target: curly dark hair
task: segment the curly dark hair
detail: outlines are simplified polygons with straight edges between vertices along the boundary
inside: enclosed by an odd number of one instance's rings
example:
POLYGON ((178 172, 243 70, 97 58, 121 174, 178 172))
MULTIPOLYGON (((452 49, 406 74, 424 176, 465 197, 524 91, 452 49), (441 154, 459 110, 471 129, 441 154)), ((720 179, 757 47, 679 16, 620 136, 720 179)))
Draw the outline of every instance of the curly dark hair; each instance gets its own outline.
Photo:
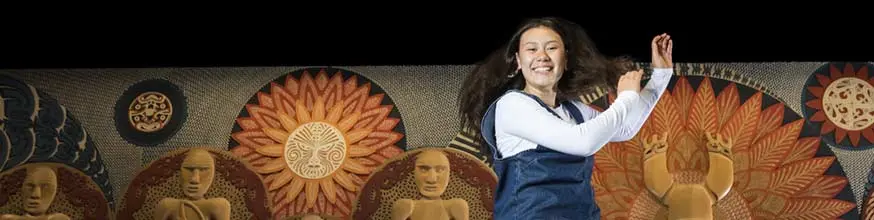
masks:
MULTIPOLYGON (((514 74, 516 65, 515 55, 519 48, 520 39, 523 33, 532 28, 543 27, 549 28, 557 32, 563 40, 567 59, 567 69, 557 84, 557 100, 570 100, 577 99, 581 96, 593 92, 598 88, 613 92, 620 76, 635 67, 629 57, 621 56, 614 58, 609 58, 601 54, 584 29, 576 23, 561 18, 551 17, 528 19, 522 23, 510 40, 503 46, 491 53, 486 59, 476 63, 475 67, 466 78, 458 97, 461 126, 475 136, 474 141, 481 143, 480 125, 485 112, 491 103, 509 89, 523 89, 525 85, 524 77, 520 74, 514 74)), ((489 149, 481 145, 484 151, 489 149)))

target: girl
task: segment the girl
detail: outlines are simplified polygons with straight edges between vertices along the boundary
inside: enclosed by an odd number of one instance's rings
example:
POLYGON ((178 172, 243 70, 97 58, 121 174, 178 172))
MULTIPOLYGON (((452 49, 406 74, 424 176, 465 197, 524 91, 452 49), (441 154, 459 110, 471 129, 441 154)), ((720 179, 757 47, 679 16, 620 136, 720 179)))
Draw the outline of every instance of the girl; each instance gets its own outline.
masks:
POLYGON ((608 142, 626 141, 634 137, 649 116, 669 82, 673 72, 671 53, 672 42, 667 34, 657 35, 652 42, 652 79, 641 90, 640 83, 642 71, 631 71, 631 62, 626 59, 609 59, 601 55, 583 29, 576 24, 559 18, 543 18, 526 21, 518 30, 507 45, 480 64, 467 79, 459 97, 462 125, 471 130, 493 155, 495 172, 499 178, 495 196, 494 219, 556 219, 600 219, 600 210, 595 202, 593 189, 590 183, 595 153, 608 142), (579 101, 580 96, 609 85, 616 85, 617 96, 613 104, 603 112, 598 112, 579 101))

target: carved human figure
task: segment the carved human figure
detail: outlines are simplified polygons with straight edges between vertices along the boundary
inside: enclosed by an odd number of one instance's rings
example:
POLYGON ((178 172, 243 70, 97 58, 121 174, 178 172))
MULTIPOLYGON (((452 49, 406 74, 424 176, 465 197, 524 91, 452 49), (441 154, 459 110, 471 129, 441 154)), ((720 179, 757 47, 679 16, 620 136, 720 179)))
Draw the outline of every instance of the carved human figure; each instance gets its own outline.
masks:
POLYGON ((733 161, 731 157, 732 142, 718 134, 710 133, 704 133, 709 160, 709 168, 703 183, 683 183, 675 182, 672 175, 668 170, 667 165, 668 133, 651 136, 648 140, 644 140, 644 158, 643 169, 646 188, 661 202, 668 207, 666 219, 713 219, 713 206, 727 195, 733 182, 733 161))
POLYGON ((166 220, 167 219, 193 219, 204 220, 208 219, 225 220, 230 219, 230 205, 227 199, 221 198, 215 198, 207 199, 203 197, 209 189, 213 181, 215 170, 214 158, 208 151, 201 149, 192 149, 187 154, 181 165, 181 175, 180 184, 185 196, 183 199, 169 198, 163 198, 155 208, 154 219, 166 220))
POLYGON ((729 192, 734 181, 734 169, 731 148, 733 145, 730 139, 724 138, 717 134, 707 133, 707 146, 709 158, 709 167, 708 174, 706 178, 706 186, 712 194, 710 194, 714 202, 723 199, 729 192))
POLYGON ((58 185, 56 172, 52 168, 45 166, 34 166, 27 168, 27 175, 21 187, 21 191, 24 202, 23 202, 25 214, 21 216, 11 214, 7 214, 0 216, 0 220, 69 220, 70 217, 62 213, 56 213, 48 214, 47 212, 56 195, 58 185))
POLYGON ((442 151, 436 150, 425 150, 418 154, 415 163, 414 173, 417 189, 424 198, 420 200, 406 199, 400 199, 395 202, 392 208, 392 220, 435 220, 454 219, 465 220, 469 219, 469 207, 466 201, 462 199, 453 199, 445 200, 441 198, 448 185, 450 177, 450 164, 448 158, 442 151))

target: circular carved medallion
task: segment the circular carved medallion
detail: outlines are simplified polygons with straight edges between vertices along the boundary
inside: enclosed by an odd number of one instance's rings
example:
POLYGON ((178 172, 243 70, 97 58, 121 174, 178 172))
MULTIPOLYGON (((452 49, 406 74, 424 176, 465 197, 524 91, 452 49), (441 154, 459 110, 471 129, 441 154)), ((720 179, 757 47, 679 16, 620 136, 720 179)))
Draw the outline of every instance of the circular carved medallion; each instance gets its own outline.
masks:
POLYGON ((357 194, 374 169, 390 158, 403 152, 406 147, 405 130, 401 115, 388 93, 368 78, 352 71, 332 68, 307 68, 294 71, 276 78, 257 91, 246 104, 236 119, 229 142, 229 151, 247 161, 262 178, 272 201, 273 219, 286 219, 291 216, 314 214, 345 219, 351 214, 352 204, 357 198, 357 194))
POLYGON ((172 117, 173 106, 168 97, 160 92, 146 92, 137 96, 130 105, 129 110, 129 121, 134 128, 143 132, 153 132, 164 128, 172 117))
POLYGON ((874 103, 871 99, 874 92, 874 88, 869 83, 858 78, 850 77, 848 78, 841 78, 832 83, 826 88, 822 102, 826 116, 839 127, 851 131, 858 131, 870 126, 874 121, 874 103))
POLYGON ((341 131, 327 123, 319 122, 313 122, 299 126, 289 137, 285 147, 286 161, 290 169, 299 176, 310 179, 319 179, 327 176, 340 168, 346 156, 346 143, 341 131))
POLYGON ((175 85, 164 79, 152 79, 139 82, 128 88, 117 101, 115 109, 115 119, 116 127, 120 135, 130 143, 142 146, 154 146, 163 143, 175 135, 185 121, 187 116, 186 99, 181 90, 175 85))
POLYGON ((867 63, 828 63, 817 69, 806 81, 802 95, 802 111, 804 118, 814 129, 818 131, 823 141, 833 146, 848 150, 864 150, 874 147, 874 96, 874 79, 868 72, 874 65, 867 63))

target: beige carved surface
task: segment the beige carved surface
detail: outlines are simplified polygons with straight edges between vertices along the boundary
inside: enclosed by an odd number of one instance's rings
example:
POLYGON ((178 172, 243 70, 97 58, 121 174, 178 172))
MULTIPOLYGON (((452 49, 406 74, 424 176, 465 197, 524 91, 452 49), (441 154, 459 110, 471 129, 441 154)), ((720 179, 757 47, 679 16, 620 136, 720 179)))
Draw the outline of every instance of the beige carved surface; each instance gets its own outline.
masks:
POLYGON ((874 86, 859 78, 853 77, 840 78, 829 84, 825 91, 822 103, 825 114, 835 125, 849 131, 857 131, 870 127, 874 122, 874 92, 874 86))
POLYGON ((723 137, 719 134, 709 132, 704 134, 709 158, 709 169, 705 175, 698 172, 682 172, 674 174, 668 171, 668 159, 667 155, 668 143, 668 134, 654 135, 648 140, 644 139, 644 160, 643 175, 647 189, 656 197, 665 209, 656 215, 661 216, 665 215, 669 219, 713 219, 713 205, 727 195, 733 183, 733 164, 731 152, 731 140, 723 137), (704 176, 704 181, 699 177, 704 176))
MULTIPOLYGON (((46 214, 63 215, 72 219, 109 219, 111 215, 108 205, 97 185, 90 181, 90 178, 79 171, 61 164, 51 163, 31 163, 11 169, 0 174, 0 215, 4 214, 21 216, 25 214, 26 201, 23 184, 31 177, 28 172, 34 172, 33 168, 38 167, 51 169, 56 180, 56 184, 41 191, 42 196, 47 196, 53 191, 54 197, 45 211, 46 214)), ((40 175, 42 179, 49 176, 40 175)))
POLYGON ((442 197, 446 190, 450 179, 451 167, 450 163, 445 153, 440 150, 434 149, 425 149, 414 158, 414 169, 413 174, 417 189, 421 198, 402 198, 395 201, 392 207, 391 214, 391 219, 396 220, 432 220, 469 219, 469 208, 468 204, 465 200, 456 198, 444 198, 442 197))
POLYGON ((419 187, 415 173, 416 156, 427 150, 438 150, 446 155, 451 166, 445 190, 440 196, 440 200, 462 200, 467 203, 470 219, 491 219, 494 199, 493 194, 497 179, 493 171, 483 162, 470 154, 457 149, 440 147, 418 147, 388 161, 374 173, 364 186, 356 204, 353 219, 391 219, 393 207, 398 200, 406 199, 424 201, 429 193, 423 194, 419 187))
MULTIPOLYGON (((155 185, 148 190, 147 196, 142 208, 133 215, 137 219, 152 219, 154 212, 155 204, 159 204, 160 200, 166 198, 183 198, 183 194, 180 190, 180 184, 176 181, 166 181, 158 185, 155 185)), ((209 198, 221 197, 233 202, 231 205, 232 208, 231 213, 235 216, 239 216, 243 219, 249 219, 251 214, 241 209, 245 209, 245 205, 241 202, 245 196, 244 192, 233 187, 228 181, 221 179, 217 179, 213 184, 213 189, 208 192, 205 196, 209 198)), ((179 174, 174 174, 171 178, 175 180, 180 178, 179 174)))
POLYGON ((207 151, 214 158, 215 172, 211 184, 202 197, 208 199, 221 198, 228 201, 230 208, 230 219, 269 219, 269 204, 266 198, 266 190, 255 172, 237 157, 226 151, 216 150, 205 148, 188 148, 171 152, 165 155, 160 159, 152 162, 134 178, 134 182, 127 190, 120 204, 120 209, 118 213, 119 219, 152 219, 156 209, 163 199, 167 198, 191 200, 192 194, 200 194, 191 192, 186 193, 182 184, 183 174, 182 170, 188 152, 192 149, 207 151))
POLYGON ((152 217, 158 219, 176 218, 189 219, 203 219, 201 220, 214 219, 225 220, 230 218, 230 205, 226 198, 220 197, 204 197, 205 193, 208 192, 213 182, 215 171, 215 160, 211 154, 207 151, 202 149, 192 149, 185 154, 184 160, 181 163, 179 180, 181 187, 176 189, 182 191, 185 196, 181 198, 175 197, 169 197, 161 199, 155 206, 155 211, 152 217))
POLYGON ((164 94, 157 92, 146 92, 137 96, 129 106, 129 123, 136 129, 143 132, 153 132, 158 131, 165 127, 172 117, 173 109, 171 100, 164 94))
POLYGON ((312 122, 298 126, 289 136, 284 149, 285 155, 284 159, 293 173, 303 178, 312 179, 321 179, 333 173, 340 168, 346 157, 346 151, 347 147, 345 138, 340 130, 330 124, 322 122, 312 122))

